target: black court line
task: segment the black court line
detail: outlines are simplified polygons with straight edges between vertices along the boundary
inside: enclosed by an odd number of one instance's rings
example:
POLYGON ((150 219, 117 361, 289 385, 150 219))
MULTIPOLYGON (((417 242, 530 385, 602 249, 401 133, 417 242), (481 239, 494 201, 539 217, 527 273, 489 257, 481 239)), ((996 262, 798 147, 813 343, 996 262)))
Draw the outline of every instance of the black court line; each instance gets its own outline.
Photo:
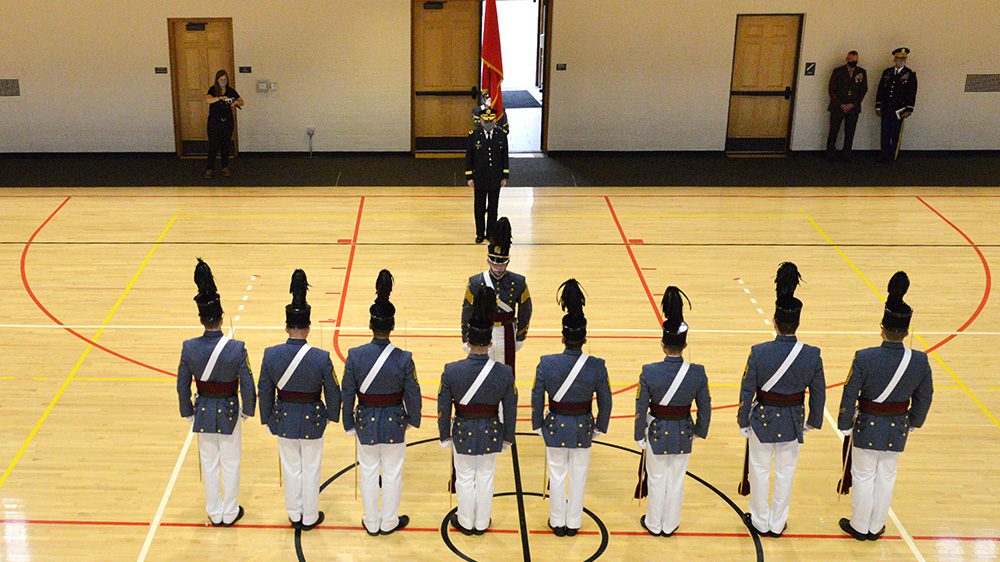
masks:
MULTIPOLYGON (((209 240, 205 241, 160 241, 159 246, 314 246, 320 247, 337 246, 349 247, 351 244, 334 241, 330 242, 311 242, 307 241, 295 242, 254 241, 234 242, 209 240)), ((666 242, 643 242, 631 246, 668 247, 806 247, 829 248, 829 243, 709 242, 702 243, 666 242)), ((969 244, 897 243, 838 243, 838 246, 846 248, 958 248, 965 249, 969 248, 969 244)), ((155 241, 33 241, 32 246, 83 246, 150 245, 155 241)), ((450 247, 481 246, 473 243, 455 242, 357 242, 355 246, 385 247, 390 246, 441 247, 450 247)), ((564 246, 581 247, 619 247, 625 245, 621 242, 539 242, 531 243, 512 244, 512 247, 559 247, 564 246)), ((26 241, 0 241, 0 245, 10 245, 23 246, 26 241)), ((974 244, 980 248, 1000 248, 1000 243, 974 244)))
POLYGON ((524 503, 524 498, 516 439, 510 448, 512 454, 513 472, 516 498, 518 510, 519 524, 524 562, 530 562, 531 558, 528 534, 526 522, 526 515, 524 503))

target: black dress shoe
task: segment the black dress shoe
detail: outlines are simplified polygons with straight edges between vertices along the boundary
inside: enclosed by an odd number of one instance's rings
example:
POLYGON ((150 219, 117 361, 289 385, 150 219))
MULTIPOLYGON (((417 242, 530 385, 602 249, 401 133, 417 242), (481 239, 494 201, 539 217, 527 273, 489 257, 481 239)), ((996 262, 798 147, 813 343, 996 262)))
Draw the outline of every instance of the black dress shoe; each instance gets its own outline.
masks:
POLYGON ((646 530, 650 535, 654 536, 658 536, 658 533, 655 533, 650 530, 647 526, 645 522, 645 515, 644 515, 640 517, 640 524, 644 530, 646 530))
POLYGON ((770 531, 765 535, 772 538, 780 538, 787 529, 787 522, 780 533, 776 533, 772 531, 770 531))
POLYGON ((578 528, 572 528, 564 527, 566 536, 571 537, 576 536, 579 530, 578 528))
POLYGON ((843 531, 851 536, 855 539, 859 541, 864 541, 868 539, 868 534, 859 532, 854 529, 851 524, 849 518, 841 518, 839 521, 839 526, 843 531))
POLYGON ((563 526, 555 527, 551 525, 551 520, 547 521, 548 526, 553 532, 557 537, 563 537, 567 535, 567 528, 563 526))
POLYGON ((466 536, 470 536, 474 534, 473 530, 465 528, 459 523, 457 513, 452 515, 449 522, 452 527, 459 531, 466 536))
POLYGON ((399 516, 399 520, 397 526, 392 529, 388 531, 381 531, 380 533, 383 535, 388 535, 400 530, 406 527, 410 521, 410 519, 407 515, 399 516))
POLYGON ((315 528, 321 524, 325 520, 325 515, 323 511, 319 511, 317 520, 313 524, 309 525, 301 524, 301 531, 309 531, 315 528))
POLYGON ((871 541, 875 541, 879 539, 885 532, 886 528, 884 525, 879 532, 875 533, 868 533, 867 536, 867 540, 871 541))
POLYGON ((297 530, 301 529, 301 520, 297 521, 293 521, 290 517, 289 519, 289 523, 290 522, 292 528, 297 530))
POLYGON ((222 523, 222 526, 227 527, 231 527, 236 524, 239 520, 243 518, 245 511, 243 507, 239 506, 238 514, 237 515, 232 522, 226 523, 222 523))
POLYGON ((378 531, 373 532, 369 530, 368 529, 364 522, 364 519, 361 520, 361 525, 369 536, 377 536, 381 534, 381 531, 376 530, 378 531))
POLYGON ((477 244, 481 244, 485 239, 485 237, 483 236, 479 236, 477 235, 475 239, 475 243, 477 244))
POLYGON ((480 529, 473 529, 473 533, 478 536, 480 536, 486 533, 491 526, 492 525, 492 521, 491 518, 489 522, 486 529, 478 530, 480 529))
POLYGON ((679 526, 672 531, 668 533, 661 531, 660 536, 663 537, 668 538, 673 536, 675 532, 679 529, 679 526))

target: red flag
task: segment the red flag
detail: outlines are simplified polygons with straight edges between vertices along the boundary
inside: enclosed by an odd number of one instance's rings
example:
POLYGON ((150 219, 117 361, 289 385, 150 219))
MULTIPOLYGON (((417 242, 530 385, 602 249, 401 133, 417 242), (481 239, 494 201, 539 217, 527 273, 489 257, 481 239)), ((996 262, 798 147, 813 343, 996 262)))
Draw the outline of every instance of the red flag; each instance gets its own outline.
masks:
POLYGON ((497 123, 501 123, 504 118, 504 112, 502 98, 501 83, 503 79, 503 72, 500 37, 498 22, 496 0, 486 0, 481 54, 482 66, 481 90, 484 94, 488 94, 491 100, 491 106, 497 114, 497 123))

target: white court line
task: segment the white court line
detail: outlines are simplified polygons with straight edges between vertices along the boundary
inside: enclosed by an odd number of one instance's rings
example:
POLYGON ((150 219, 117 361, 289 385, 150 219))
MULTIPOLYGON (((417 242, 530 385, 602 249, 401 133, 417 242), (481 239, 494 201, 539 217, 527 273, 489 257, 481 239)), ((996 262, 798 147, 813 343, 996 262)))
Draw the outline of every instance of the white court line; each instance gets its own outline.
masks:
POLYGON ((194 436, 194 432, 189 430, 183 446, 175 464, 174 468, 162 497, 156 513, 151 523, 141 550, 136 561, 141 562, 145 560, 157 529, 159 526, 167 504, 194 436))
MULTIPOLYGON (((916 544, 895 513, 890 506, 889 512, 889 516, 899 532, 901 537, 910 549, 916 560, 920 562, 926 562, 926 561, 916 544)), ((838 429, 836 421, 824 404, 824 417, 839 439, 842 445, 846 435, 838 429)))

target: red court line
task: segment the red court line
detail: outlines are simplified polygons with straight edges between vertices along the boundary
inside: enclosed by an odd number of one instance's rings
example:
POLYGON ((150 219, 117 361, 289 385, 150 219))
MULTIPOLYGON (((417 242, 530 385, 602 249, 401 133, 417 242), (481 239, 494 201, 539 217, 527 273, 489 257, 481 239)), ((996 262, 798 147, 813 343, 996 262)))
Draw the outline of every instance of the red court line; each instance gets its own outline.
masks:
MULTIPOLYGON (((729 193, 723 194, 654 194, 622 193, 613 196, 623 198, 731 199, 903 199, 921 196, 912 193, 902 194, 764 194, 729 193)), ((79 194, 68 197, 81 198, 134 199, 159 198, 257 198, 261 199, 346 198, 357 198, 361 195, 337 194, 294 194, 123 194, 79 194)), ((365 194, 365 198, 470 199, 472 195, 414 194, 365 194)), ((989 199, 1000 198, 998 194, 927 194, 922 196, 946 199, 989 199)), ((581 193, 577 194, 534 194, 533 198, 603 198, 608 196, 601 193, 581 193)), ((1 195, 0 198, 51 198, 62 197, 66 195, 1 195)), ((644 186, 648 188, 686 189, 693 186, 644 186)), ((419 188, 438 188, 450 186, 415 186, 419 188)), ((186 188, 190 186, 163 186, 167 188, 186 188)), ((559 188, 559 186, 536 186, 540 188, 559 188)), ((629 186, 605 186, 627 188, 629 186)), ((409 188, 413 186, 393 186, 409 188)))
POLYGON ((28 253, 33 242, 42 230, 70 200, 73 197, 66 197, 58 207, 45 219, 31 235, 22 250, 20 262, 20 274, 23 286, 31 299, 42 312, 57 325, 62 326, 64 330, 94 347, 114 356, 134 364, 176 378, 176 374, 153 366, 131 358, 114 351, 79 333, 71 328, 67 327, 40 302, 33 291, 28 280, 26 270, 26 262, 28 253))
MULTIPOLYGON (((343 288, 341 292, 341 298, 335 326, 340 327, 343 317, 348 289, 350 279, 354 260, 363 212, 365 200, 366 196, 361 196, 360 199, 353 236, 350 242, 350 251, 346 268, 343 288)), ((334 334, 333 343, 334 349, 340 360, 346 363, 346 358, 339 348, 339 329, 334 334)))
MULTIPOLYGON (((983 295, 979 304, 973 313, 962 326, 957 329, 956 332, 962 332, 976 320, 985 307, 990 297, 992 282, 990 266, 983 253, 973 240, 961 229, 921 197, 917 195, 916 199, 920 202, 962 236, 974 250, 978 256, 982 264, 985 276, 985 286, 983 295)), ((957 333, 953 333, 934 345, 926 349, 925 352, 929 353, 941 347, 956 337, 957 333)))
POLYGON ((632 249, 630 240, 628 239, 609 196, 605 196, 604 199, 614 221, 623 242, 638 276, 656 316, 658 321, 658 325, 663 323, 663 319, 659 307, 655 301, 636 258, 632 249))

